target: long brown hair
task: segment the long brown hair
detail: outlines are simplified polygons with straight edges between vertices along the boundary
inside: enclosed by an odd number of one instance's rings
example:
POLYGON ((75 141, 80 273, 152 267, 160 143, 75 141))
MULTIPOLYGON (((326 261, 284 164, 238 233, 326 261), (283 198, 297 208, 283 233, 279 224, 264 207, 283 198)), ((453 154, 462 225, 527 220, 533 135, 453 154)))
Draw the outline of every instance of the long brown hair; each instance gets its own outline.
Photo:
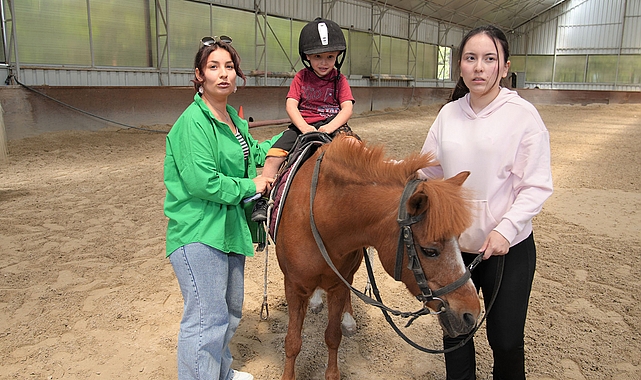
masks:
MULTIPOLYGON (((232 59, 237 76, 243 79, 243 86, 246 82, 246 78, 240 66, 241 59, 236 50, 231 46, 232 45, 220 40, 219 40, 207 45, 201 43, 201 46, 196 54, 194 61, 194 69, 198 69, 201 75, 205 72, 205 68, 208 58, 211 53, 219 48, 221 48, 229 52, 232 59)), ((191 80, 194 85, 195 90, 197 93, 203 82, 198 79, 194 74, 194 79, 191 80)))
MULTIPOLYGON (((509 48, 507 39, 504 33, 497 27, 490 25, 484 25, 476 28, 467 33, 461 41, 458 52, 458 61, 459 66, 462 59, 463 49, 470 38, 479 34, 487 34, 492 40, 497 50, 497 57, 499 52, 499 48, 498 45, 500 44, 504 54, 504 63, 507 63, 509 56, 509 48)), ((448 103, 456 100, 464 96, 469 93, 469 89, 464 82, 462 77, 459 77, 457 83, 448 100, 448 103)), ((497 72, 494 84, 495 83, 501 80, 498 70, 497 72)))

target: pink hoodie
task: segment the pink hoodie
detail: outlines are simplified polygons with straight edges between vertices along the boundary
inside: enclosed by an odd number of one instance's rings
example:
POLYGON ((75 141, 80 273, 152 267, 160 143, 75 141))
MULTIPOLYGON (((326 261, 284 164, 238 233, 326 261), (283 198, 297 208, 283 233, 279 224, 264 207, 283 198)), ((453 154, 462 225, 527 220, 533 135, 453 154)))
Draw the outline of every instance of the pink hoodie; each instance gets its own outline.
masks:
POLYGON ((473 224, 458 239, 463 252, 478 252, 487 236, 492 230, 496 230, 510 242, 510 246, 517 244, 529 236, 532 231, 532 219, 541 211, 543 204, 553 191, 550 163, 549 133, 534 106, 509 89, 501 88, 499 95, 477 115, 469 105, 469 95, 447 104, 442 108, 430 129, 422 149, 423 153, 434 152, 441 165, 422 169, 419 174, 428 178, 451 177, 462 171, 472 172, 463 185, 473 191, 475 208, 473 224))

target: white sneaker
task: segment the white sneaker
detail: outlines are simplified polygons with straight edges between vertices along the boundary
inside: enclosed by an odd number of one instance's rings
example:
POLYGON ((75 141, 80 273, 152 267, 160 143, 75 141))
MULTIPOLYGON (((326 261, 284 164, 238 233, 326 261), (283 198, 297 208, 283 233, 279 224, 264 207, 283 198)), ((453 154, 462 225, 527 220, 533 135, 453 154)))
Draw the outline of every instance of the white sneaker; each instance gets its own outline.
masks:
POLYGON ((233 370, 233 375, 232 380, 253 380, 254 378, 254 376, 249 373, 233 370))

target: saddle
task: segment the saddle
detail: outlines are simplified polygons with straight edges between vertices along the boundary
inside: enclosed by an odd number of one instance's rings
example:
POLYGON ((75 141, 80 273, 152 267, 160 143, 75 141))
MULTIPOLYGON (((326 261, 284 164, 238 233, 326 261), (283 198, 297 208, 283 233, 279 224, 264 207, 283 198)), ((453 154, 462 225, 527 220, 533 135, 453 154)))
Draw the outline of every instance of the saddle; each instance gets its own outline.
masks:
POLYGON ((279 171, 271 191, 270 196, 271 211, 268 214, 268 231, 273 241, 276 242, 277 231, 281 215, 281 205, 283 204, 295 175, 305 161, 314 154, 319 147, 332 141, 335 136, 341 133, 360 139, 347 125, 343 125, 330 135, 326 133, 315 131, 299 135, 279 171))

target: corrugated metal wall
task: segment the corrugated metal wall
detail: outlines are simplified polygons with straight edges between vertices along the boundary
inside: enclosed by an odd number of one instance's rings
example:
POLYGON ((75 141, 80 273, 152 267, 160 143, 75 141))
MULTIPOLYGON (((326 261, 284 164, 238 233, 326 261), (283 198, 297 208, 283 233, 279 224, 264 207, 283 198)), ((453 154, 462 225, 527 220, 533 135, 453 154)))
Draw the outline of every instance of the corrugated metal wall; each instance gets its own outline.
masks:
MULTIPOLYGON (((595 90, 626 90, 641 91, 641 83, 637 83, 639 74, 633 73, 634 78, 626 83, 615 80, 611 83, 590 83, 586 72, 586 82, 579 81, 575 83, 555 81, 557 69, 556 63, 563 56, 585 57, 586 61, 595 56, 614 57, 615 64, 621 60, 615 58, 641 54, 641 0, 569 0, 518 28, 508 36, 512 55, 531 56, 550 56, 554 59, 553 72, 549 75, 552 79, 548 82, 526 82, 529 88, 534 86, 542 88, 595 90)), ((610 67, 611 71, 616 71, 617 67, 610 67)), ((584 70, 590 70, 586 63, 584 70)), ((641 72, 641 66, 637 71, 641 72)))
MULTIPOLYGON (((412 49, 408 48, 407 56, 396 56, 395 52, 404 52, 403 42, 410 44, 417 41, 421 43, 452 47, 457 47, 466 31, 459 27, 437 22, 418 14, 412 14, 395 9, 386 8, 384 4, 357 0, 339 0, 334 2, 319 0, 302 1, 293 0, 196 0, 196 2, 212 4, 216 7, 224 7, 243 10, 253 15, 255 5, 259 5, 259 11, 273 17, 302 21, 311 20, 321 15, 335 21, 344 28, 370 34, 374 42, 381 39, 386 45, 376 47, 382 50, 372 52, 372 75, 397 75, 404 69, 396 62, 412 61, 412 49), (377 54, 387 54, 386 59, 377 61, 377 54)), ((641 0, 568 0, 510 33, 509 37, 512 55, 555 57, 573 55, 641 55, 641 0)), ((188 84, 190 73, 168 68, 145 68, 141 69, 113 68, 38 67, 33 65, 21 69, 21 79, 25 84, 34 85, 68 86, 72 85, 91 86, 145 86, 188 84)), ((599 87, 633 90, 639 87, 634 82, 622 86, 616 83, 558 83, 553 79, 548 82, 531 84, 541 87, 585 89, 599 87)), ((266 85, 287 86, 287 79, 265 77, 262 81, 258 78, 251 78, 247 85, 266 85)), ((385 83, 405 86, 413 84, 405 80, 385 83)), ((407 72, 401 74, 411 75, 412 64, 407 63, 407 72)), ((432 83, 430 79, 420 78, 421 85, 432 83)), ((185 2, 171 0, 172 8, 185 2)), ((360 78, 354 78, 356 86, 365 82, 360 78)), ((439 82, 440 86, 450 86, 452 82, 439 82)), ((368 85, 381 85, 379 80, 376 84, 368 81, 368 85)))
POLYGON ((635 0, 572 0, 564 3, 516 30, 510 41, 513 54, 546 54, 550 55, 559 54, 641 54, 641 1, 635 0))
POLYGON ((372 8, 371 4, 356 0, 348 0, 337 3, 329 10, 325 10, 323 16, 333 20, 343 27, 367 32, 372 27, 372 8))
MULTIPOLYGON (((212 14, 216 14, 216 7, 246 12, 245 23, 250 19, 255 20, 257 28, 265 28, 263 16, 267 16, 273 21, 277 18, 284 20, 306 21, 322 15, 335 21, 343 28, 370 35, 369 41, 360 37, 357 42, 368 46, 355 49, 370 51, 372 71, 367 73, 359 72, 354 79, 354 85, 365 85, 410 86, 412 78, 420 80, 420 86, 453 86, 449 81, 438 81, 434 78, 425 76, 425 67, 434 67, 436 62, 426 65, 415 62, 426 57, 418 57, 410 44, 453 45, 457 43, 464 32, 458 27, 446 27, 421 15, 388 8, 384 5, 360 0, 341 0, 333 2, 320 0, 308 1, 286 0, 195 0, 188 2, 181 0, 170 0, 166 3, 162 0, 156 4, 169 20, 173 13, 186 14, 199 7, 198 3, 209 6, 212 14), (370 82, 358 76, 377 75, 376 82, 370 82), (414 78, 417 66, 420 70, 421 77, 414 78), (253 18, 256 12, 259 18, 253 18)), ((133 69, 121 67, 88 67, 84 65, 58 65, 22 63, 17 66, 21 83, 29 85, 70 86, 134 86, 183 85, 189 82, 191 73, 184 68, 176 67, 176 62, 169 65, 164 60, 161 67, 145 67, 133 69)), ((266 85, 285 86, 289 84, 288 78, 262 77, 249 77, 247 85, 266 85)), ((262 29, 271 44, 263 43, 270 50, 279 50, 269 29, 262 29)), ((280 72, 284 71, 264 66, 263 62, 256 70, 280 72)), ((256 42, 257 57, 261 57, 259 32, 256 42)), ((267 64, 274 65, 274 54, 267 64)), ((294 54, 289 61, 295 61, 299 58, 294 54)), ((168 28, 167 34, 172 36, 172 29, 168 28)), ((208 29, 214 30, 216 26, 212 25, 208 29)), ((101 49, 94 45, 92 49, 101 49)), ((427 56, 431 60, 437 57, 427 56)), ((161 25, 160 33, 164 32, 161 25)), ((183 32, 181 42, 185 37, 183 32)))
POLYGON ((538 54, 552 55, 557 54, 641 54, 641 0, 572 0, 564 3, 515 30, 514 34, 510 38, 511 49, 513 54, 533 55, 538 54))
POLYGON ((558 17, 557 54, 618 54, 619 46, 623 29, 624 2, 616 0, 603 0, 587 2, 572 8, 558 17))
POLYGON ((625 23, 625 32, 623 36, 621 46, 622 50, 621 53, 628 54, 641 54, 641 0, 627 0, 627 8, 624 21, 625 23))

